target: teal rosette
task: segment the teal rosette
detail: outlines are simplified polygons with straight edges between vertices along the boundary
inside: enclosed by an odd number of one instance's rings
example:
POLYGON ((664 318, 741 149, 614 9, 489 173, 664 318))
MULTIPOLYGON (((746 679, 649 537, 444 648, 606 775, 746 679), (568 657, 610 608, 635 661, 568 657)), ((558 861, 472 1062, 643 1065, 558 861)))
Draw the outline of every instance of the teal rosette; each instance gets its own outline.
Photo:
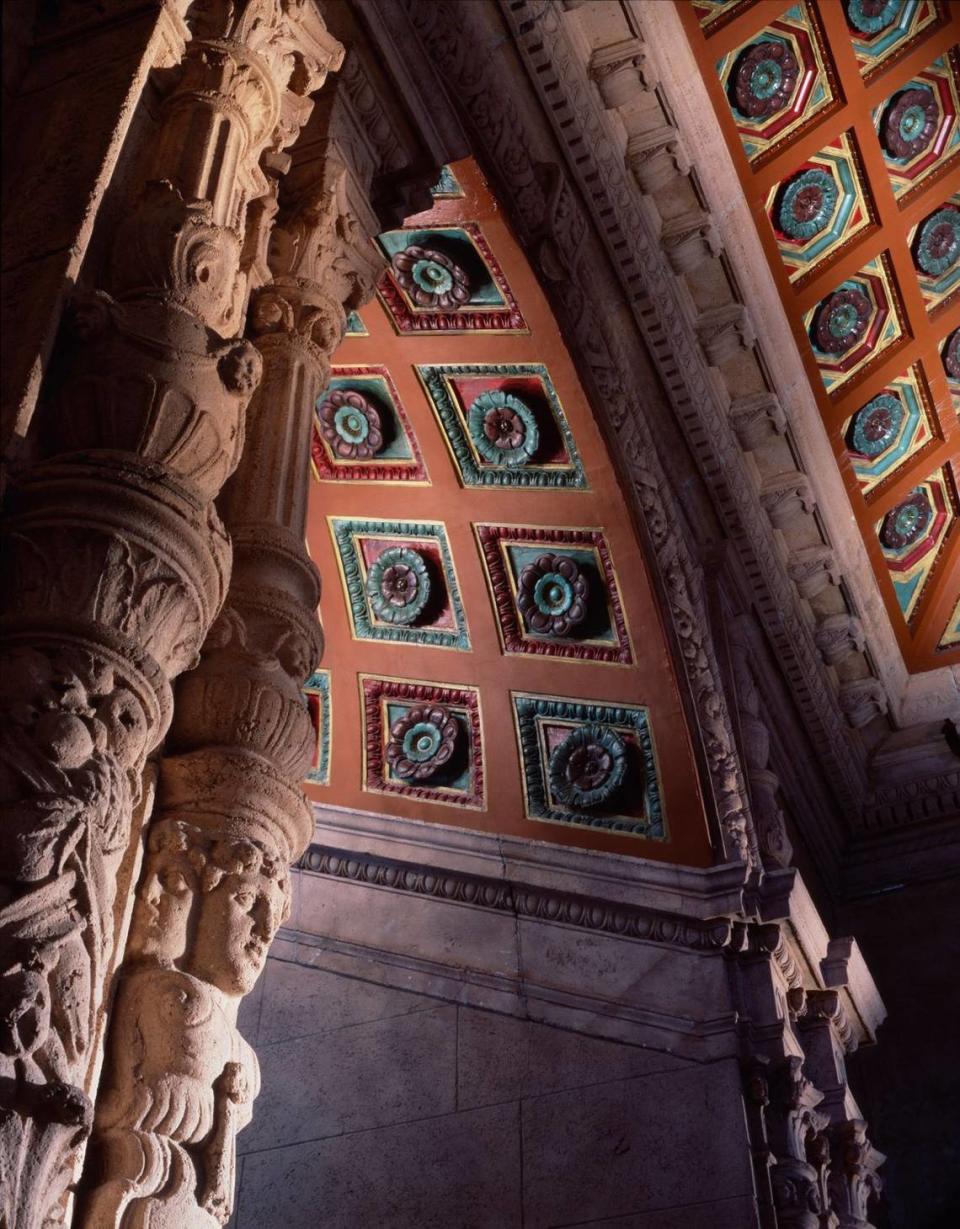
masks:
POLYGON ((468 412, 468 429, 470 437, 481 456, 488 462, 511 467, 518 467, 527 463, 534 455, 539 443, 539 430, 533 413, 522 400, 501 390, 490 390, 479 395, 470 406, 468 412))
POLYGON ((826 227, 831 218, 838 199, 838 188, 833 178, 828 172, 818 169, 807 169, 791 180, 785 189, 778 214, 778 222, 781 230, 792 238, 800 240, 807 240, 812 238, 826 227))
POLYGON ((413 624, 424 610, 430 597, 431 583, 426 563, 419 553, 409 547, 393 547, 384 551, 371 565, 366 580, 366 590, 373 613, 383 621, 399 625, 413 624))
POLYGON ((602 806, 611 800, 623 783, 627 768, 627 750, 623 739, 610 727, 592 724, 575 728, 550 754, 548 769, 551 795, 563 805, 585 809, 602 806))

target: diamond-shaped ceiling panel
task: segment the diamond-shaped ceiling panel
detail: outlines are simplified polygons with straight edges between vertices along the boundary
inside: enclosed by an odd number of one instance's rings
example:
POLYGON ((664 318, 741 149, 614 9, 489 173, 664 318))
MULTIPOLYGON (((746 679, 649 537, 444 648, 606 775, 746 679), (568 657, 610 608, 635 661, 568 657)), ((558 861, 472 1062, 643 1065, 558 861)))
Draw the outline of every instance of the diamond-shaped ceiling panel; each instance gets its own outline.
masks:
POLYGON ((323 661, 303 691, 316 736, 305 789, 318 803, 701 865, 712 859, 691 743, 644 559, 607 449, 546 299, 477 167, 466 159, 444 169, 434 183, 433 207, 375 240, 385 267, 376 298, 353 315, 314 414, 312 494, 306 540, 324 579, 322 610, 326 643, 323 661))

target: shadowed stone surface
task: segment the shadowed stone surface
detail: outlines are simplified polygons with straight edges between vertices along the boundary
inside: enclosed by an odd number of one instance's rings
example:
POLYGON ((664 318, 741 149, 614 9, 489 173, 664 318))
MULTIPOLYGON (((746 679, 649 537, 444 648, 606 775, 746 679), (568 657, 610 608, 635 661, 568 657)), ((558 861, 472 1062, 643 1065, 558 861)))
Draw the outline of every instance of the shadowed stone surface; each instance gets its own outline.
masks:
POLYGON ((732 1062, 578 1089, 523 1102, 524 1208, 526 1229, 580 1224, 658 1208, 678 1207, 691 1191, 691 1176, 696 1173, 696 1192, 711 1191, 717 1200, 752 1192, 752 1178, 736 1065, 732 1062))
POLYGON ((356 1229, 376 1226, 433 1229, 518 1229, 521 1224, 519 1112, 516 1104, 488 1108, 283 1148, 246 1157, 239 1195, 237 1229, 263 1229, 266 1225, 297 1229, 323 1225, 325 1229, 356 1229))
POLYGON ((456 1008, 420 1000, 419 1010, 296 1039, 258 1046, 263 1092, 253 1124, 238 1140, 239 1150, 246 1153, 263 1148, 446 1114, 455 1109, 456 1008))

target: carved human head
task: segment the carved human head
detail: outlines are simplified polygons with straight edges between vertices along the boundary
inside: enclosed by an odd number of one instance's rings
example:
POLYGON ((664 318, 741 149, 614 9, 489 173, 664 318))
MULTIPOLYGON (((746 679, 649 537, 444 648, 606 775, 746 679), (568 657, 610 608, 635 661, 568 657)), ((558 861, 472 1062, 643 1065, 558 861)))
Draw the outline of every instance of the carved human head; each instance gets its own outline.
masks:
POLYGON ((188 970, 217 986, 228 995, 244 995, 251 989, 265 964, 270 945, 277 930, 289 914, 290 888, 286 865, 282 858, 259 842, 249 839, 223 839, 212 842, 203 872, 200 907, 194 938, 187 962, 188 970))

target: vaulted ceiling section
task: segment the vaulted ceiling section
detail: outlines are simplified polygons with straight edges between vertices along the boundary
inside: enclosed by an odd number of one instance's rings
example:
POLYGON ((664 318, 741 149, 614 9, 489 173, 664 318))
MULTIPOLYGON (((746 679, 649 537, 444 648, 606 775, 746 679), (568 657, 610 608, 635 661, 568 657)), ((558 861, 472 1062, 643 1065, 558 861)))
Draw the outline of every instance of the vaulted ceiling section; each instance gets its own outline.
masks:
POLYGON ((957 484, 960 474, 960 110, 960 10, 938 0, 850 0, 786 5, 759 0, 697 0, 677 6, 725 136, 849 496, 849 501, 908 670, 918 672, 960 662, 960 533, 957 484))

